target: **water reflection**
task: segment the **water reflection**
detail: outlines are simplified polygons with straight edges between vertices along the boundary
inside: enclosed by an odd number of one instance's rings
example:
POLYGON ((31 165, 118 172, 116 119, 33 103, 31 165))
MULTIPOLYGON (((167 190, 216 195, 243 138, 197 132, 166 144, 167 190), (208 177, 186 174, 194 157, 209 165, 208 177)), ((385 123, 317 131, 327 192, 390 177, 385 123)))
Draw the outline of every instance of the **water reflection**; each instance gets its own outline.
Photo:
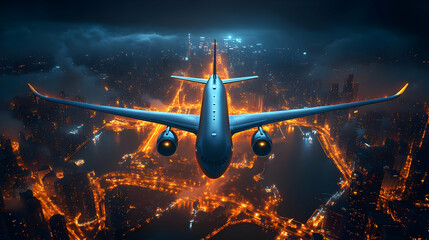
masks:
MULTIPOLYGON (((327 159, 316 137, 313 140, 313 144, 303 138, 301 132, 297 130, 293 131, 284 131, 284 139, 278 131, 272 134, 274 139, 273 152, 276 157, 268 162, 262 181, 267 186, 275 184, 284 200, 279 206, 278 213, 283 216, 293 218, 305 223, 314 211, 339 189, 337 184, 340 174, 331 160, 327 159)), ((95 146, 92 141, 74 157, 75 160, 84 159, 86 163, 82 166, 88 171, 95 171, 99 175, 117 170, 118 163, 124 154, 135 152, 138 147, 146 137, 146 133, 140 131, 126 130, 119 132, 105 130, 95 146)), ((152 228, 152 222, 139 233, 133 233, 135 237, 155 237, 170 230, 174 232, 182 232, 183 236, 190 237, 188 222, 189 212, 176 210, 169 213, 167 218, 162 217, 152 228), (178 224, 176 219, 187 219, 183 223, 178 224), (164 231, 157 231, 158 227, 164 231)), ((228 234, 240 234, 242 227, 228 229, 228 234)), ((180 148, 192 148, 191 144, 183 144, 180 148)), ((253 225, 245 225, 250 230, 253 225)))

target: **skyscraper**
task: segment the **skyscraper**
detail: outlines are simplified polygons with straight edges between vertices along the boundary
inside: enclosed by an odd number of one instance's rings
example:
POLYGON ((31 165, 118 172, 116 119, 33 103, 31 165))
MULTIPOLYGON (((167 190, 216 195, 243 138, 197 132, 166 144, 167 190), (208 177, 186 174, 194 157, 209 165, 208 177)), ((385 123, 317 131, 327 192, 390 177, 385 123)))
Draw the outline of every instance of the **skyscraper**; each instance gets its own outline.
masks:
POLYGON ((332 83, 329 88, 328 99, 327 98, 328 104, 334 104, 338 102, 339 100, 339 84, 337 83, 332 83))
POLYGON ((21 200, 24 206, 25 210, 25 216, 28 224, 28 228, 33 239, 50 239, 50 234, 49 230, 48 225, 45 220, 40 201, 35 197, 34 198, 32 190, 27 190, 27 191, 20 194, 21 200))
POLYGON ((4 216, 5 215, 4 200, 1 191, 0 192, 0 239, 9 239, 6 232, 7 232, 4 216))
POLYGON ((365 193, 363 188, 364 178, 362 173, 355 171, 352 175, 349 191, 348 195, 346 199, 346 221, 345 234, 343 239, 363 239, 366 225, 366 220, 365 207, 362 201, 365 193))
POLYGON ((27 220, 26 220, 24 215, 20 212, 16 211, 10 211, 6 214, 5 219, 6 217, 6 223, 10 239, 17 240, 26 240, 31 239, 30 236, 27 220))
POLYGON ((123 239, 126 232, 129 226, 128 217, 129 209, 129 203, 127 195, 122 188, 118 187, 111 191, 106 194, 106 200, 105 209, 107 217, 107 225, 109 229, 109 239, 123 239))
POLYGON ((60 202, 66 210, 67 216, 71 218, 76 217, 80 213, 81 215, 79 219, 80 222, 85 222, 93 220, 96 216, 96 212, 93 192, 92 191, 87 174, 88 173, 77 173, 75 174, 67 175, 63 178, 55 182, 55 187, 57 194, 60 198, 59 197, 60 202))
POLYGON ((354 93, 353 84, 353 80, 354 76, 353 74, 349 74, 344 83, 342 95, 343 99, 343 101, 348 102, 352 101, 353 99, 354 93))
POLYGON ((192 44, 191 39, 191 35, 192 34, 188 33, 185 43, 186 51, 186 57, 189 58, 191 54, 191 50, 192 44))

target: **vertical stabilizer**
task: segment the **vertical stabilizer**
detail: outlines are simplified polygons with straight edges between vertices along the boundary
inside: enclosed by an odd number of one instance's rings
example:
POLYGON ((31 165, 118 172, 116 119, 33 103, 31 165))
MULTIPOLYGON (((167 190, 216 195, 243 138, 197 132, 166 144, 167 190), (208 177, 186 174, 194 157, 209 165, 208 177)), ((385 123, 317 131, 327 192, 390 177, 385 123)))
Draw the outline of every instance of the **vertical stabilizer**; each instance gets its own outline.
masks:
POLYGON ((216 79, 216 39, 214 39, 214 54, 213 69, 213 75, 216 79))

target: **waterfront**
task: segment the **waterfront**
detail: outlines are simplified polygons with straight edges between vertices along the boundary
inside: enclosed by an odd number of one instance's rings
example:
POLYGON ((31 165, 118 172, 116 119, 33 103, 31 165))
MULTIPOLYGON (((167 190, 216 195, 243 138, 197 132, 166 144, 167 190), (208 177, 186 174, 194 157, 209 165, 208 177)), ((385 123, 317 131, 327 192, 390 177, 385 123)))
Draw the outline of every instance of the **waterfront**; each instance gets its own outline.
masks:
MULTIPOLYGON (((302 137, 301 133, 296 127, 296 131, 285 132, 285 138, 281 138, 280 131, 274 131, 273 136, 274 141, 273 148, 274 159, 264 158, 267 162, 261 183, 267 186, 276 185, 283 200, 278 207, 278 212, 280 216, 292 218, 305 223, 311 215, 320 205, 324 204, 327 198, 340 188, 337 184, 340 174, 331 160, 327 158, 315 135, 312 143, 302 137)), ((145 132, 126 130, 118 132, 105 129, 97 142, 91 141, 75 155, 74 159, 85 159, 83 167, 86 171, 95 171, 96 175, 100 175, 117 170, 124 154, 135 152, 146 136, 145 132)), ((189 228, 189 213, 193 210, 189 207, 183 207, 179 209, 174 209, 130 235, 130 239, 138 239, 142 237, 149 237, 155 239, 164 239, 166 232, 174 233, 178 236, 200 238, 206 234, 198 234, 189 228)), ((239 227, 232 226, 225 229, 227 235, 233 236, 244 228, 250 231, 258 226, 251 224, 244 224, 239 227)), ((245 139, 238 141, 236 140, 237 149, 242 149, 247 142, 245 139)), ((266 235, 267 237, 273 234, 258 230, 255 236, 266 235)), ((191 144, 181 144, 178 148, 192 148, 191 144)), ((159 161, 164 160, 153 152, 152 156, 159 161)), ((178 154, 186 149, 179 149, 178 154)), ((131 202, 131 206, 139 204, 131 202)), ((234 157, 240 157, 238 152, 234 157)), ((185 139, 186 143, 191 139, 185 139)))

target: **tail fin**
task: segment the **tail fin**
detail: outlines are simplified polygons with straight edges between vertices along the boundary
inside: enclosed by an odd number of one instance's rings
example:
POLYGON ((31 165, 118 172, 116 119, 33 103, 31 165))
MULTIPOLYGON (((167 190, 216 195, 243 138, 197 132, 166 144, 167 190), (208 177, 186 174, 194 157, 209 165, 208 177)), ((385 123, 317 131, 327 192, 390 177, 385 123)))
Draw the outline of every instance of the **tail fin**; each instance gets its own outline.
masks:
POLYGON ((214 39, 214 54, 213 69, 213 76, 216 77, 216 39, 214 39))

